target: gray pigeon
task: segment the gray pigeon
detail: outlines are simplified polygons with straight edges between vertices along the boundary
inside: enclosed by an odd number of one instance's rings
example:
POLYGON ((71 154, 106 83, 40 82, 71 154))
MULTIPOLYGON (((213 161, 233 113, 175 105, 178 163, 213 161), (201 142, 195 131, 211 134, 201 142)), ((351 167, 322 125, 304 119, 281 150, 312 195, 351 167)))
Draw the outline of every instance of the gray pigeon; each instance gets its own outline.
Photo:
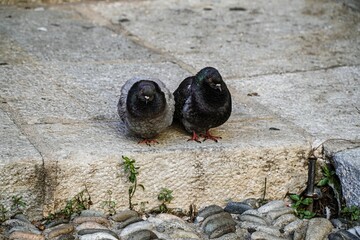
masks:
POLYGON ((220 137, 211 135, 209 131, 210 128, 218 127, 227 121, 231 114, 232 106, 231 96, 229 91, 219 72, 214 67, 207 67, 199 71, 195 76, 184 79, 174 93, 175 103, 175 113, 174 118, 179 120, 183 125, 187 131, 193 134, 191 139, 200 143, 199 135, 205 138, 203 140, 210 139, 216 142, 220 137))
POLYGON ((175 102, 172 94, 166 87, 164 83, 157 79, 145 80, 142 78, 137 77, 129 80, 125 83, 121 89, 121 93, 118 105, 118 112, 121 119, 124 123, 127 130, 132 134, 144 139, 138 143, 145 143, 149 145, 152 143, 158 143, 154 138, 166 128, 172 124, 175 102))

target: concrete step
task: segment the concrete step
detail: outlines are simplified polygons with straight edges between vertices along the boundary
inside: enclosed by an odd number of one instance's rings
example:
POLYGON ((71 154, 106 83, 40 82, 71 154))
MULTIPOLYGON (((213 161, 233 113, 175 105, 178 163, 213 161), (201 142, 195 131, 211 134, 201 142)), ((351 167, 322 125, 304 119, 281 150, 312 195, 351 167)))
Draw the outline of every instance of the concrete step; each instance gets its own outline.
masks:
MULTIPOLYGON (((90 195, 95 208, 100 208, 110 189, 119 209, 127 207, 129 184, 124 173, 121 156, 133 157, 140 168, 139 180, 145 187, 145 191, 138 190, 134 202, 147 202, 146 209, 159 205, 157 195, 163 187, 173 190, 174 199, 171 206, 187 209, 191 203, 199 207, 211 204, 225 205, 227 199, 237 200, 250 197, 259 198, 263 196, 266 181, 266 198, 282 198, 288 192, 297 192, 304 188, 307 178, 307 160, 314 134, 291 117, 299 114, 283 115, 271 99, 271 92, 276 92, 270 82, 279 78, 278 71, 300 71, 297 63, 292 62, 279 70, 276 59, 269 65, 254 65, 250 61, 242 61, 243 65, 234 61, 240 58, 235 48, 225 50, 211 44, 204 48, 198 45, 192 50, 182 46, 189 41, 188 32, 183 32, 173 19, 163 26, 164 22, 157 18, 155 4, 170 17, 179 11, 181 19, 194 11, 204 11, 202 5, 182 6, 170 1, 162 4, 158 1, 138 1, 107 4, 85 4, 26 9, 11 7, 0 7, 0 53, 0 101, 1 134, 0 151, 0 181, 1 197, 7 206, 11 205, 11 195, 21 195, 28 204, 27 214, 35 218, 63 208, 67 200, 86 188, 90 195), (184 78, 193 74, 206 64, 219 68, 233 96, 233 113, 229 121, 219 128, 213 129, 213 133, 224 137, 218 143, 207 141, 200 144, 186 141, 189 136, 178 126, 172 126, 158 137, 160 144, 150 147, 137 144, 138 139, 126 135, 116 113, 116 106, 122 84, 128 79, 137 75, 146 75, 159 78, 173 91, 184 78), (268 83, 261 79, 263 89, 259 97, 247 95, 254 89, 259 74, 274 74, 268 83), (131 20, 120 25, 111 24, 118 18, 131 20), (170 30, 178 27, 181 34, 176 39, 170 30), (243 77, 250 77, 254 85, 244 84, 243 77), (151 20, 159 23, 158 27, 146 24, 151 20)), ((320 58, 321 65, 305 64, 299 68, 311 71, 328 64, 329 57, 320 58)), ((216 14, 212 16, 220 23, 224 22, 222 11, 228 11, 229 6, 225 5, 218 11, 217 6, 211 6, 216 14)), ((193 32, 207 38, 211 28, 205 24, 196 28, 206 32, 193 32)), ((357 57, 345 52, 342 64, 347 65, 351 61, 358 61, 357 57)), ((254 59, 262 59, 255 45, 247 54, 254 53, 254 59)), ((277 30, 287 29, 282 38, 291 40, 290 29, 283 26, 277 30)), ((256 6, 249 2, 248 12, 254 15, 266 12, 256 13, 256 6)), ((270 51, 269 57, 278 55, 281 44, 270 51)), ((232 12, 234 19, 242 19, 241 12, 232 12)), ((282 107, 294 99, 283 98, 282 107)), ((292 110, 283 107, 284 112, 291 114, 292 110)), ((259 22, 265 22, 266 18, 260 17, 259 22)), ((355 73, 359 71, 359 67, 353 67, 355 73)), ((192 33, 193 28, 184 29, 192 33)), ((326 77, 325 73, 318 78, 326 77)), ((310 83, 305 86, 311 89, 310 83)))

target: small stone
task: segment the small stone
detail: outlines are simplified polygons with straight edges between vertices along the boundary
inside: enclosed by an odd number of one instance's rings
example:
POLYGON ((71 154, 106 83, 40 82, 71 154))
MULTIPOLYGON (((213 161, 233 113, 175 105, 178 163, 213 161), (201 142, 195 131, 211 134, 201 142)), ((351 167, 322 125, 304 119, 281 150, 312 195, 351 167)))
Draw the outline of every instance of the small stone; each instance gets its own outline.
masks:
POLYGON ((36 229, 36 227, 30 223, 27 222, 22 220, 16 219, 10 219, 6 221, 2 224, 5 226, 11 228, 21 226, 21 227, 25 227, 31 229, 31 228, 36 229))
POLYGON ((143 221, 143 219, 139 217, 132 217, 130 218, 129 218, 119 224, 118 229, 120 229, 124 228, 129 225, 140 221, 143 221))
POLYGON ((108 228, 98 223, 94 222, 85 222, 81 224, 76 227, 76 230, 79 231, 85 229, 108 229, 108 228))
POLYGON ((139 230, 141 231, 137 231, 125 237, 122 237, 121 240, 145 240, 158 239, 157 235, 153 232, 148 230, 139 230))
POLYGON ((257 209, 261 213, 266 213, 273 210, 286 207, 286 205, 284 201, 280 200, 274 200, 276 201, 272 201, 264 205, 257 209))
POLYGON ((299 219, 293 214, 284 214, 286 215, 282 215, 272 222, 273 225, 277 227, 283 228, 284 227, 290 223, 299 219))
POLYGON ((214 230, 209 236, 210 239, 218 238, 225 235, 229 233, 233 233, 236 232, 236 228, 235 225, 227 224, 226 224, 214 230))
POLYGON ((324 218, 314 218, 309 221, 308 228, 306 232, 306 236, 305 240, 321 240, 328 236, 331 231, 332 231, 333 227, 330 221, 324 218))
POLYGON ((296 220, 286 225, 283 230, 284 230, 285 233, 290 234, 291 234, 296 231, 296 230, 301 228, 304 223, 305 222, 299 219, 296 219, 296 220))
POLYGON ((283 238, 269 234, 264 232, 257 231, 251 234, 251 240, 286 240, 286 238, 283 238))
POLYGON ((252 209, 252 207, 247 204, 246 204, 242 202, 228 202, 225 208, 224 207, 224 211, 228 212, 232 214, 241 214, 246 211, 252 209))
POLYGON ((153 227, 153 224, 147 221, 140 221, 142 222, 137 222, 129 225, 122 230, 120 234, 120 237, 123 238, 135 232, 143 230, 147 230, 152 231, 153 227))
POLYGON ((219 237, 227 233, 231 232, 235 232, 235 228, 233 227, 237 224, 236 223, 232 218, 230 214, 226 212, 223 212, 207 217, 201 225, 203 232, 211 237, 219 237))
POLYGON ((357 236, 359 236, 360 238, 360 226, 357 226, 353 228, 356 230, 357 236))
POLYGON ((107 233, 117 238, 118 238, 117 234, 112 231, 108 229, 83 229, 77 232, 78 235, 84 235, 98 233, 98 232, 107 233))
POLYGON ((347 224, 340 220, 341 219, 335 218, 337 219, 332 219, 330 220, 334 227, 338 229, 345 229, 347 228, 347 224))
POLYGON ((73 221, 74 224, 81 224, 85 222, 95 222, 103 225, 108 227, 110 224, 109 220, 105 219, 107 218, 99 217, 84 217, 78 216, 80 217, 75 217, 73 221))
POLYGON ((269 211, 266 216, 271 220, 274 220, 283 215, 287 214, 291 214, 295 213, 295 210, 293 208, 285 207, 286 208, 281 208, 274 210, 269 211))
POLYGON ((250 230, 250 229, 256 231, 261 231, 269 234, 272 235, 279 237, 281 236, 281 233, 279 228, 272 226, 267 226, 258 224, 258 223, 246 221, 242 221, 244 222, 238 222, 238 225, 242 228, 250 230))
POLYGON ((12 234, 11 233, 16 231, 25 232, 30 232, 36 234, 41 234, 41 231, 40 231, 34 227, 30 227, 30 228, 26 226, 18 226, 11 228, 8 232, 8 234, 12 234))
POLYGON ((153 224, 158 232, 160 233, 162 232, 166 232, 164 233, 170 232, 175 229, 180 229, 186 231, 192 232, 194 228, 193 228, 187 223, 182 219, 176 216, 170 214, 166 214, 162 213, 164 214, 160 214, 155 217, 148 217, 147 221, 153 224))
POLYGON ((174 229, 174 230, 170 235, 171 239, 200 239, 199 237, 196 233, 187 231, 180 229, 174 229))
POLYGON ((60 236, 55 240, 73 240, 76 238, 71 234, 65 234, 60 236))
POLYGON ((69 223, 69 221, 64 219, 58 219, 60 220, 56 220, 46 225, 46 228, 51 228, 61 224, 65 224, 69 223))
POLYGON ((249 233, 248 229, 245 229, 238 227, 236 229, 236 236, 240 239, 238 240, 250 239, 251 234, 249 233))
POLYGON ((297 229, 296 229, 294 233, 293 240, 304 240, 306 235, 308 225, 309 221, 307 220, 303 220, 303 224, 297 229))
POLYGON ((99 239, 106 240, 118 240, 119 238, 112 235, 108 233, 104 232, 97 232, 97 233, 82 235, 78 238, 81 240, 101 240, 99 239))
POLYGON ((264 216, 264 214, 260 213, 256 210, 255 209, 251 209, 246 211, 241 215, 252 215, 257 216, 263 218, 264 216))
POLYGON ((80 216, 83 217, 101 217, 106 218, 106 215, 103 213, 99 211, 93 210, 83 210, 82 212, 81 210, 80 216))
POLYGON ((13 232, 9 235, 9 239, 24 240, 45 240, 45 237, 42 235, 32 233, 28 232, 17 231, 13 232))
POLYGON ((122 211, 121 211, 112 216, 111 218, 113 221, 120 222, 124 221, 129 218, 134 217, 138 217, 138 213, 136 211, 130 210, 124 210, 122 211))
POLYGON ((212 205, 208 206, 200 210, 197 216, 197 217, 205 219, 210 216, 216 214, 220 213, 224 211, 220 206, 216 205, 212 205))
POLYGON ((247 199, 243 201, 242 202, 246 204, 255 209, 255 208, 259 208, 260 206, 259 200, 258 200, 254 198, 251 198, 247 199))
POLYGON ((28 219, 24 214, 16 214, 14 217, 14 219, 17 219, 23 221, 23 222, 27 222, 28 224, 32 224, 31 223, 28 219))
POLYGON ((55 227, 47 234, 48 238, 52 239, 53 238, 57 237, 57 236, 70 233, 74 231, 74 226, 71 224, 64 224, 55 227))
MULTIPOLYGON (((243 238, 240 234, 240 237, 237 233, 231 232, 232 233, 228 233, 220 237, 216 238, 213 239, 215 240, 244 240, 245 238, 243 238)), ((246 238, 247 239, 250 239, 250 234, 248 238, 246 238)), ((185 240, 189 240, 191 239, 187 239, 185 240)), ((203 239, 205 238, 200 238, 203 239)))
POLYGON ((360 226, 355 226, 357 227, 354 227, 350 229, 346 230, 356 236, 360 237, 360 226))
POLYGON ((258 216, 245 214, 243 214, 237 218, 241 221, 248 221, 257 223, 263 225, 267 225, 267 222, 262 218, 258 216))
POLYGON ((340 230, 335 233, 333 233, 329 234, 328 239, 331 240, 359 240, 360 238, 357 236, 353 234, 348 231, 344 230, 340 230))

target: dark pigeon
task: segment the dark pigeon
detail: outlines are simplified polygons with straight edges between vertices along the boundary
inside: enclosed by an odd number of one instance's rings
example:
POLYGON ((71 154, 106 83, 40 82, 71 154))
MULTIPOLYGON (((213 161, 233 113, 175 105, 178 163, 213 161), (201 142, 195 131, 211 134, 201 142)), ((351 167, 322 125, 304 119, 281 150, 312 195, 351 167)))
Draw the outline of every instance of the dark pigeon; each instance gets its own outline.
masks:
POLYGON ((172 124, 175 102, 172 94, 166 87, 164 83, 156 79, 148 80, 144 80, 141 78, 134 78, 129 80, 123 85, 118 105, 118 112, 121 119, 124 123, 126 128, 130 133, 144 139, 138 143, 145 143, 149 145, 157 142, 154 138, 166 128, 172 124))
POLYGON ((174 91, 175 105, 175 113, 174 118, 180 121, 188 132, 193 134, 191 140, 199 142, 199 136, 204 137, 204 142, 207 138, 216 141, 222 137, 210 135, 209 129, 217 127, 221 125, 227 121, 231 114, 232 106, 231 96, 229 91, 219 72, 214 67, 206 67, 198 72, 195 76, 189 77, 182 81, 178 88, 174 91))

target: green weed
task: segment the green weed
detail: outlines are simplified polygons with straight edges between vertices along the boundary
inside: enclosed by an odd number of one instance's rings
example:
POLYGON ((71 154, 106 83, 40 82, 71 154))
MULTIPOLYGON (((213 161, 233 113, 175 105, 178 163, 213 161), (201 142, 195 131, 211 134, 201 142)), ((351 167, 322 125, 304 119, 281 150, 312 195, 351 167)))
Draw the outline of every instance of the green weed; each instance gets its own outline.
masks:
POLYGON ((304 198, 296 194, 292 194, 290 195, 289 196, 292 201, 293 201, 292 208, 294 208, 296 213, 299 218, 304 219, 309 219, 313 218, 316 214, 314 212, 307 210, 307 207, 314 202, 312 198, 304 198))
POLYGON ((124 164, 124 170, 127 175, 128 179, 129 180, 131 184, 128 189, 129 207, 130 210, 133 210, 135 205, 138 205, 132 203, 132 199, 138 187, 142 188, 144 191, 145 189, 143 185, 138 183, 137 176, 139 173, 139 171, 138 171, 140 167, 135 166, 135 160, 125 156, 122 156, 122 157, 124 164))
POLYGON ((162 188, 159 194, 158 195, 158 200, 162 202, 159 207, 159 211, 163 213, 169 212, 169 208, 168 210, 167 204, 171 204, 170 203, 173 199, 174 198, 172 194, 174 192, 171 190, 166 188, 162 188))

